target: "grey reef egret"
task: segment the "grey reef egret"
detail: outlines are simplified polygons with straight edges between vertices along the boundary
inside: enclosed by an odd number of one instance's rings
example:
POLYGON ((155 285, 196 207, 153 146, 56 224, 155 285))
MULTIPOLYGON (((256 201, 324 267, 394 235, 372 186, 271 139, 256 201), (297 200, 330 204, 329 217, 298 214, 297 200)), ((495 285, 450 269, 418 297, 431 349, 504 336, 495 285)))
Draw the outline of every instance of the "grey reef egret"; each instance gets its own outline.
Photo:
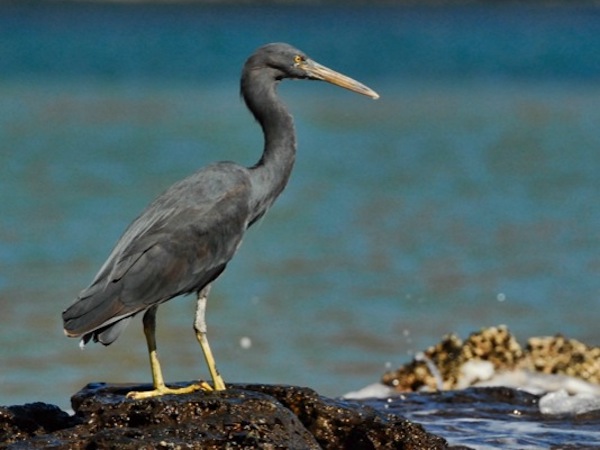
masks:
POLYGON ((83 346, 91 340, 107 345, 113 343, 136 314, 143 313, 143 327, 148 347, 154 390, 129 392, 128 398, 138 399, 168 394, 181 394, 201 390, 225 390, 225 384, 217 369, 206 335, 205 310, 211 283, 220 276, 236 252, 247 229, 264 215, 286 186, 295 161, 296 142, 293 118, 277 95, 277 86, 282 79, 322 80, 376 99, 378 94, 363 84, 319 64, 302 52, 287 44, 273 43, 258 48, 246 61, 241 76, 241 94, 247 106, 264 132, 264 148, 260 160, 249 168, 230 162, 220 162, 207 166, 173 185, 151 203, 128 227, 91 283, 62 314, 65 334, 70 337, 79 337, 83 346), (183 387, 169 387, 165 384, 158 358, 155 333, 156 315, 159 305, 175 297, 197 292, 197 304, 194 329, 204 355, 213 383, 200 382, 183 387))

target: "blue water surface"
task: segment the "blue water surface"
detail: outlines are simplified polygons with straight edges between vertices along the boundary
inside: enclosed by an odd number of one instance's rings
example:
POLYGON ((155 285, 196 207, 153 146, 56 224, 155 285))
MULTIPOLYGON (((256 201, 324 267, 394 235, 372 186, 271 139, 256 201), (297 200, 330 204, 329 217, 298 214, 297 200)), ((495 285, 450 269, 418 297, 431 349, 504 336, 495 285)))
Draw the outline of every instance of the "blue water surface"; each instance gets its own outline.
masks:
MULTIPOLYGON (((599 346, 598 305, 600 294, 600 16, 598 8, 509 6, 448 8, 239 6, 72 4, 0 5, 0 344, 0 404, 47 401, 67 408, 70 395, 89 381, 149 382, 150 378, 140 321, 136 320, 113 346, 78 349, 76 341, 63 337, 60 313, 93 278, 126 225, 162 190, 202 165, 227 158, 250 166, 261 156, 261 133, 239 100, 238 76, 245 58, 258 46, 271 41, 289 41, 324 64, 358 79, 379 92, 382 99, 374 101, 322 83, 285 82, 279 90, 295 114, 299 144, 297 163, 289 186, 268 215, 249 232, 239 253, 213 289, 208 312, 209 336, 225 381, 307 385, 326 395, 341 395, 377 380, 386 367, 395 367, 451 331, 465 335, 484 326, 506 324, 523 343, 529 336, 561 333, 599 346)), ((158 345, 168 381, 208 377, 191 328, 194 302, 192 297, 172 301, 159 310, 158 345)))

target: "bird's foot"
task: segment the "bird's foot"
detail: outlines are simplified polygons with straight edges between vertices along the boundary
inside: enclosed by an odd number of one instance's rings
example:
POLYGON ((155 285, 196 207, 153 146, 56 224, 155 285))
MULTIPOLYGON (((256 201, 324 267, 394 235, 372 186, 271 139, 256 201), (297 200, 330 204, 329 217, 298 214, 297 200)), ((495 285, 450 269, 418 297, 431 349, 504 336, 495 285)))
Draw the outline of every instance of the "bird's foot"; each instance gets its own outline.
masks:
POLYGON ((170 388, 165 385, 159 386, 152 390, 148 391, 134 391, 127 393, 126 397, 130 399, 143 399, 165 395, 178 395, 187 394, 199 391, 211 392, 216 390, 205 381, 201 381, 198 383, 179 388, 170 388))

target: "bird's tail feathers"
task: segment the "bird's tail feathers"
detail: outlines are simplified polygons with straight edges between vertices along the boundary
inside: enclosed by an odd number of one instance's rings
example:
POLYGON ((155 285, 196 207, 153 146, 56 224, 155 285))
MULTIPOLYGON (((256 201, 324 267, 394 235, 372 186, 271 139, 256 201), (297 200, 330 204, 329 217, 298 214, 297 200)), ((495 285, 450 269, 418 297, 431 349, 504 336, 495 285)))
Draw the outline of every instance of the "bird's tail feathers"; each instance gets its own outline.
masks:
POLYGON ((93 339, 94 342, 98 342, 106 346, 109 345, 116 340, 129 323, 133 316, 130 315, 115 322, 107 326, 98 329, 83 335, 79 345, 83 349, 88 342, 93 339))
POLYGON ((69 337, 82 337, 81 346, 92 340, 108 345, 114 341, 128 324, 130 317, 136 314, 139 310, 128 308, 120 298, 121 293, 119 287, 114 285, 108 285, 103 288, 93 286, 83 291, 75 302, 62 313, 65 334, 69 337))

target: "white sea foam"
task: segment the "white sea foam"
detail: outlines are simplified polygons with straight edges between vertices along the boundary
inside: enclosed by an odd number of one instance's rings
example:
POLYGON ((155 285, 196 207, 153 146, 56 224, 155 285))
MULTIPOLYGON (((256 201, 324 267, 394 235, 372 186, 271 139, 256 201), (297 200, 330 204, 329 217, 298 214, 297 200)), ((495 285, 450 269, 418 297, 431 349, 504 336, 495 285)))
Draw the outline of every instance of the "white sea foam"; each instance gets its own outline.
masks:
MULTIPOLYGON (((508 387, 521 390, 541 396, 539 403, 540 411, 545 414, 577 414, 594 410, 600 409, 600 386, 592 384, 580 379, 564 375, 546 374, 521 370, 496 372, 492 364, 486 361, 470 361, 461 368, 461 377, 458 382, 458 390, 471 386, 484 387, 508 387)), ((350 399, 383 398, 396 397, 400 394, 392 388, 381 383, 374 383, 356 391, 345 394, 344 398, 350 399)))
POLYGON ((388 386, 381 383, 374 383, 356 391, 349 392, 343 396, 343 398, 356 400, 360 399, 373 398, 384 398, 392 396, 396 397, 400 394, 392 388, 388 386))
POLYGON ((596 394, 585 392, 574 394, 569 394, 564 388, 558 391, 548 393, 540 398, 539 403, 540 411, 545 414, 579 414, 595 410, 600 410, 600 394, 596 394))
POLYGON ((479 381, 473 384, 475 386, 504 386, 524 390, 531 393, 537 394, 541 394, 563 390, 571 394, 585 393, 600 396, 600 386, 592 384, 577 378, 564 375, 546 374, 521 370, 515 370, 508 372, 495 372, 489 379, 479 381))

